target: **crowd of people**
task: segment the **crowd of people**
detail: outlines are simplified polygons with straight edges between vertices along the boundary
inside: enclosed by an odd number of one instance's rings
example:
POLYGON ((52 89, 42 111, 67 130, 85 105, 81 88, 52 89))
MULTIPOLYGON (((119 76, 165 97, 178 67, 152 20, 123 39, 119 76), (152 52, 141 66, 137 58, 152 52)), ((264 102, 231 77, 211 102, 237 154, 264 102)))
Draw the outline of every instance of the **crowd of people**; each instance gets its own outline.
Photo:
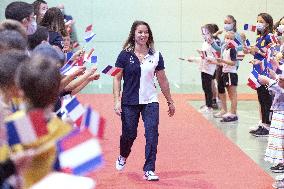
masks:
MULTIPOLYGON (((207 24, 201 27, 201 35, 205 39, 199 52, 201 57, 190 57, 182 60, 199 63, 201 74, 202 87, 205 97, 205 105, 201 106, 199 111, 206 114, 212 114, 214 118, 220 119, 220 122, 238 122, 237 107, 238 67, 246 63, 250 63, 252 72, 248 76, 248 86, 255 90, 257 94, 259 105, 259 114, 260 120, 256 128, 249 131, 250 134, 256 137, 268 137, 268 143, 264 156, 264 160, 272 164, 271 171, 275 173, 284 173, 284 152, 283 154, 284 146, 284 125, 283 118, 284 114, 283 103, 283 91, 284 69, 283 65, 284 61, 283 57, 284 53, 284 17, 274 23, 272 17, 267 13, 261 13, 256 16, 256 25, 245 24, 242 30, 246 30, 256 32, 256 39, 254 43, 247 39, 244 31, 240 33, 237 30, 237 20, 231 15, 226 16, 224 20, 224 29, 219 29, 216 24, 207 24), (231 103, 230 109, 227 108, 226 95, 226 89, 231 103), (240 63, 245 55, 250 62, 240 63), (224 38, 219 37, 223 33, 224 38), (214 113, 214 109, 219 111, 214 113)), ((284 182, 281 175, 279 180, 272 185, 276 188, 284 188, 284 182)))
MULTIPOLYGON (((85 50, 78 48, 73 17, 64 13, 64 4, 49 8, 47 2, 43 0, 37 0, 32 4, 19 1, 10 3, 5 10, 6 19, 0 22, 0 89, 1 93, 0 104, 0 143, 0 182, 1 188, 28 188, 53 171, 61 171, 56 146, 56 141, 72 132, 79 124, 72 117, 65 106, 89 83, 100 78, 100 74, 95 66, 88 68, 83 64, 85 50), (9 123, 16 122, 22 116, 42 115, 41 123, 46 121, 47 132, 44 137, 29 143, 22 143, 11 138, 12 132, 7 132, 9 123), (77 66, 75 70, 66 74, 61 71, 68 64, 77 66)), ((200 112, 212 114, 222 122, 238 122, 237 103, 238 69, 243 56, 250 57, 252 70, 248 80, 249 86, 255 89, 258 96, 260 121, 255 129, 248 132, 256 137, 265 136, 269 137, 264 159, 272 164, 271 171, 277 173, 284 172, 284 71, 283 63, 284 57, 284 17, 274 23, 272 17, 266 13, 261 13, 256 16, 256 26, 245 26, 244 29, 256 30, 256 38, 255 43, 250 43, 245 34, 238 32, 236 19, 231 15, 226 16, 224 20, 224 29, 220 29, 216 24, 207 24, 201 27, 201 35, 205 39, 199 52, 201 57, 188 57, 187 62, 196 62, 200 64, 202 87, 205 97, 205 105, 201 107, 200 112), (226 95, 227 91, 231 106, 227 108, 226 95), (214 108, 221 111, 213 113, 214 108)), ((137 130, 140 114, 144 123, 146 143, 145 148, 145 163, 143 167, 143 176, 145 180, 152 181, 160 180, 155 171, 155 166, 158 142, 159 106, 155 82, 156 77, 168 106, 168 114, 171 118, 175 113, 175 107, 172 99, 162 54, 154 48, 154 38, 149 24, 143 21, 135 21, 131 27, 129 35, 114 65, 122 70, 115 75, 113 83, 114 109, 115 113, 121 117, 122 129, 120 140, 120 153, 115 163, 116 169, 120 171, 124 169, 133 144, 137 136, 137 130), (123 89, 120 88, 123 79, 123 89)), ((273 185, 277 188, 284 188, 284 180, 281 175, 273 185)))

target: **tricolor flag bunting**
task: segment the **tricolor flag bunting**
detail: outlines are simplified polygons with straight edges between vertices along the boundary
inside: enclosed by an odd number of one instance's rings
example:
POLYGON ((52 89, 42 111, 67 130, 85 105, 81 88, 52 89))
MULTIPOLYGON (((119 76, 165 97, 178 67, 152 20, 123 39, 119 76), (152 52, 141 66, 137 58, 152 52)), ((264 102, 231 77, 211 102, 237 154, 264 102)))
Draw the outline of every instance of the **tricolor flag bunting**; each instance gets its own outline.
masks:
POLYGON ((60 167, 63 172, 71 173, 75 175, 84 175, 98 168, 103 162, 102 151, 99 143, 97 139, 95 139, 93 135, 86 129, 81 131, 77 129, 57 142, 58 151, 58 155, 60 167))
POLYGON ((67 107, 65 107, 71 120, 75 123, 75 125, 79 127, 81 124, 82 118, 86 110, 85 109, 82 104, 81 105, 79 101, 78 101, 76 97, 73 97, 70 102, 65 106, 67 107))
POLYGON ((114 67, 109 65, 101 72, 108 75, 114 76, 119 73, 122 69, 117 67, 114 67))
POLYGON ((198 50, 197 51, 199 54, 201 58, 201 59, 205 59, 207 56, 207 52, 206 51, 198 50))
POLYGON ((41 110, 33 110, 35 111, 31 111, 27 114, 23 112, 19 112, 11 119, 13 120, 7 120, 6 123, 6 131, 8 139, 8 143, 11 147, 12 146, 16 144, 30 144, 37 141, 39 138, 48 134, 47 123, 46 118, 45 120, 44 112, 41 110))
POLYGON ((87 26, 87 27, 85 31, 85 40, 87 43, 91 41, 96 34, 93 33, 92 29, 92 25, 91 25, 87 26))
POLYGON ((256 26, 248 24, 244 24, 244 30, 249 31, 255 32, 256 30, 256 26))
POLYGON ((261 85, 258 81, 258 75, 259 75, 257 71, 255 70, 253 70, 249 76, 247 85, 253 89, 256 90, 257 88, 261 86, 261 85))
POLYGON ((105 119, 100 116, 97 112, 93 111, 91 107, 88 107, 83 117, 80 129, 82 130, 83 129, 87 128, 93 135, 99 137, 97 138, 102 138, 104 133, 105 121, 105 119))

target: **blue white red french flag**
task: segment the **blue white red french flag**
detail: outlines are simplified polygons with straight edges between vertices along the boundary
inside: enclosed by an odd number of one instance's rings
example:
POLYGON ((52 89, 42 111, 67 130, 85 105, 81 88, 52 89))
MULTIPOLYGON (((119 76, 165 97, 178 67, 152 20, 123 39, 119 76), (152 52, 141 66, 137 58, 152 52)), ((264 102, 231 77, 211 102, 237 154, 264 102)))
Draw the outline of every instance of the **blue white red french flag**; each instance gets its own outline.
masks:
POLYGON ((253 89, 256 90, 257 88, 261 86, 261 85, 258 81, 258 75, 259 75, 257 71, 255 70, 253 70, 249 76, 247 85, 253 89))
POLYGON ((96 169, 101 165, 102 165, 103 161, 102 153, 100 145, 97 139, 95 139, 93 135, 86 129, 81 131, 77 129, 73 131, 73 132, 59 140, 57 143, 58 151, 58 155, 60 167, 63 172, 71 173, 75 175, 84 175, 96 169))
POLYGON ((122 69, 117 67, 114 67, 109 65, 101 72, 108 75, 114 76, 119 73, 122 69))
POLYGON ((71 120, 75 123, 75 125, 79 127, 81 124, 83 116, 86 110, 85 109, 82 104, 81 105, 79 101, 78 101, 76 97, 73 97, 70 102, 65 106, 67 107, 65 107, 71 120))
POLYGON ((76 62, 77 61, 73 61, 69 60, 64 66, 60 68, 60 71, 61 75, 68 75, 67 72, 68 72, 73 68, 71 67, 75 67, 74 66, 76 62))
POLYGON ((90 42, 96 34, 94 34, 92 30, 93 30, 92 27, 92 25, 91 25, 87 26, 87 27, 85 31, 85 40, 86 42, 90 42))
POLYGON ((16 144, 30 144, 37 141, 39 138, 47 134, 48 134, 47 123, 46 118, 45 120, 44 112, 41 110, 33 110, 35 111, 31 111, 27 114, 23 112, 18 112, 18 114, 14 114, 15 116, 11 119, 13 120, 6 120, 6 131, 8 139, 8 143, 11 147, 12 146, 16 144))
POLYGON ((256 26, 248 24, 244 24, 244 30, 255 32, 256 30, 256 26))
POLYGON ((105 121, 105 119, 100 116, 98 112, 93 111, 91 107, 88 107, 83 117, 80 129, 84 129, 87 128, 93 135, 99 137, 97 138, 102 138, 104 133, 105 121))

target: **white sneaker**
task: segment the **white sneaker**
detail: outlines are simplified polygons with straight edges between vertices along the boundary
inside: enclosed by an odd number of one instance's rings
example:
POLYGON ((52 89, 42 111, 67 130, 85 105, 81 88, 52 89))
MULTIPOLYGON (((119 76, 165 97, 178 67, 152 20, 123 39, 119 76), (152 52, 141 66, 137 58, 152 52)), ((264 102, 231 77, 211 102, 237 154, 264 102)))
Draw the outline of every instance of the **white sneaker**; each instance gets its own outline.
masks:
POLYGON ((213 108, 210 108, 206 106, 205 106, 200 109, 199 110, 200 113, 212 113, 213 112, 213 108))
POLYGON ((144 174, 143 179, 147 180, 148 181, 158 181, 159 179, 159 177, 152 171, 145 171, 144 174))
POLYGON ((125 158, 120 155, 116 161, 116 168, 118 171, 122 171, 124 169, 126 162, 126 158, 125 158))
POLYGON ((228 112, 224 114, 223 113, 222 118, 224 118, 234 116, 235 116, 235 115, 229 112, 228 112))
POLYGON ((223 111, 219 111, 219 112, 213 115, 213 117, 218 118, 223 118, 223 115, 227 114, 223 111))

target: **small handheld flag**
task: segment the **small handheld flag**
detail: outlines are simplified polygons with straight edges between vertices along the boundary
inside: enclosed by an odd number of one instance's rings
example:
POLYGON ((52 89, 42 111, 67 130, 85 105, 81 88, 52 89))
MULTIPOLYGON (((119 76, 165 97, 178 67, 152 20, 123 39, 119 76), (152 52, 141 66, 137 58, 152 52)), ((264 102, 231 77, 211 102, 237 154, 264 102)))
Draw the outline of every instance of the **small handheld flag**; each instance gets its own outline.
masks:
POLYGON ((114 67, 109 65, 101 72, 108 75, 114 76, 119 73, 122 69, 117 67, 114 67))
POLYGON ((87 27, 85 31, 85 40, 87 43, 91 41, 96 34, 93 33, 92 29, 92 25, 91 25, 87 26, 87 27))
POLYGON ((244 30, 249 31, 255 32, 256 30, 256 26, 248 24, 244 24, 244 30))
POLYGON ((16 144, 30 144, 37 141, 40 137, 44 137, 43 136, 48 134, 47 123, 46 118, 45 120, 44 112, 41 110, 33 110, 35 111, 30 111, 27 115, 23 112, 18 112, 13 119, 6 121, 6 130, 8 138, 8 142, 10 146, 12 146, 16 144))
POLYGON ((79 101, 78 101, 76 97, 73 97, 70 102, 66 105, 66 109, 70 118, 71 118, 71 120, 75 122, 76 126, 80 126, 81 125, 82 117, 86 110, 85 109, 82 104, 81 105, 79 101))
POLYGON ((259 75, 257 71, 255 70, 253 70, 249 76, 247 85, 253 89, 256 90, 257 88, 261 86, 261 85, 258 81, 258 75, 259 75))
POLYGON ((105 119, 100 116, 97 112, 93 111, 91 107, 88 107, 83 117, 80 129, 88 129, 93 135, 99 137, 97 138, 102 138, 103 136, 105 124, 105 119))
POLYGON ((65 137, 58 141, 57 145, 58 149, 58 153, 59 163, 61 168, 63 172, 73 173, 75 175, 84 175, 98 168, 103 162, 102 152, 98 140, 94 138, 94 137, 90 132, 86 129, 81 131, 79 130, 75 130, 71 133, 65 137))

